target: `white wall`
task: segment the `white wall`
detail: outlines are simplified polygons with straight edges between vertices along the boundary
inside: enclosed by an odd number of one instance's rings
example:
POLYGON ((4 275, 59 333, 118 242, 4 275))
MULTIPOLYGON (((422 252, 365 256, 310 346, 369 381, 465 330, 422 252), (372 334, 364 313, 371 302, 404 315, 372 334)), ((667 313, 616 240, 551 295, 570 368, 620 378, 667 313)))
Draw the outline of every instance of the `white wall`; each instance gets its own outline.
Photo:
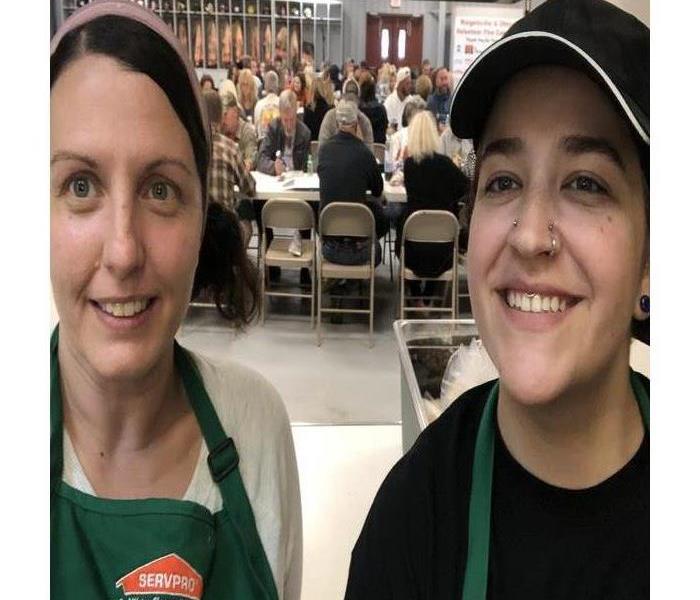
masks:
MULTIPOLYGON (((650 26, 650 0, 606 0, 609 2, 630 13, 636 17, 648 27, 650 26)), ((532 9, 544 3, 547 0, 532 0, 532 9)))
MULTIPOLYGON (((332 58, 340 64, 349 55, 359 61, 365 58, 366 30, 366 13, 409 14, 423 17, 423 57, 429 59, 434 66, 449 63, 451 14, 454 7, 468 2, 434 2, 414 0, 402 0, 400 9, 391 9, 389 0, 344 0, 343 9, 343 20, 344 56, 340 56, 340 48, 331 51, 332 58), (445 30, 440 32, 438 26, 438 14, 440 4, 444 4, 447 12, 445 30), (441 35, 445 41, 445 56, 438 57, 438 40, 441 35)), ((607 0, 635 16, 650 27, 650 0, 607 0)), ((542 4, 547 0, 532 0, 532 9, 542 4)), ((525 0, 520 0, 517 4, 522 4, 525 0)))
MULTIPOLYGON (((391 8, 389 0, 343 0, 344 55, 343 60, 347 57, 352 57, 357 61, 365 59, 366 41, 366 13, 375 13, 405 15, 423 16, 423 58, 429 58, 433 65, 442 64, 443 60, 438 60, 437 52, 438 42, 438 20, 439 2, 434 2, 414 0, 402 0, 401 7, 397 9, 391 8)), ((446 3, 448 6, 453 3, 446 3)))

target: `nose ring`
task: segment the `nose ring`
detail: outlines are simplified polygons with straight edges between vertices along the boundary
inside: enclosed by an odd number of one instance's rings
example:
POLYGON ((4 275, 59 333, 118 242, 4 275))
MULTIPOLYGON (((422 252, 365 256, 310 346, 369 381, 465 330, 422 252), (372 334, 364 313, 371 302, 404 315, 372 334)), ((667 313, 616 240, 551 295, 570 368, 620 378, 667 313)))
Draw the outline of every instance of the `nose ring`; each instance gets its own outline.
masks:
POLYGON ((548 254, 551 258, 558 252, 559 248, 559 242, 554 232, 554 221, 550 221, 548 225, 548 230, 551 236, 551 248, 548 254))

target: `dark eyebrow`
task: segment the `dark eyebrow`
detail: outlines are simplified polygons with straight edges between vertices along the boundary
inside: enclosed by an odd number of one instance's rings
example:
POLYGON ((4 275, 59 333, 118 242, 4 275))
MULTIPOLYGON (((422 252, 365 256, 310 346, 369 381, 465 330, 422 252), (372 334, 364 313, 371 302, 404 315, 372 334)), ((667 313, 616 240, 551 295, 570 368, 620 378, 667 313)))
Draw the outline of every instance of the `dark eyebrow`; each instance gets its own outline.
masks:
MULTIPOLYGON (((51 156, 51 165, 62 160, 74 160, 82 162, 94 169, 97 169, 98 165, 96 161, 82 154, 66 151, 58 151, 51 156)), ((144 171, 151 171, 156 169, 161 166, 170 165, 177 167, 185 171, 188 175, 192 175, 192 172, 186 163, 176 158, 166 156, 154 160, 150 162, 145 166, 144 171)))
POLYGON ((625 167, 620 154, 610 141, 604 138, 578 135, 572 135, 562 139, 560 146, 567 152, 576 155, 587 153, 598 153, 610 159, 624 171, 625 167))
POLYGON ((57 162, 64 160, 73 160, 83 162, 95 170, 97 167, 97 162, 87 156, 72 152, 66 151, 58 151, 53 154, 51 158, 50 165, 52 166, 57 162))
POLYGON ((480 157, 481 161, 485 160, 489 155, 497 154, 512 155, 522 151, 524 147, 522 139, 515 137, 511 137, 507 138, 502 138, 491 141, 483 150, 480 157))

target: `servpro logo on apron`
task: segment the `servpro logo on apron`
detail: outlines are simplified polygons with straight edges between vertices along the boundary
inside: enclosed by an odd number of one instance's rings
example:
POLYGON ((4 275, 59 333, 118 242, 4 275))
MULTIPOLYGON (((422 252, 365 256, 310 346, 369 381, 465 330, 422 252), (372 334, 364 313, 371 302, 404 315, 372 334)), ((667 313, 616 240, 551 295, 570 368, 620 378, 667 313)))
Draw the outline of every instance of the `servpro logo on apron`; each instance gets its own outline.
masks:
POLYGON ((128 598, 133 596, 141 598, 149 594, 166 596, 170 598, 193 600, 201 600, 203 589, 203 579, 192 566, 176 554, 172 553, 148 563, 130 572, 116 582, 116 588, 121 587, 124 595, 128 598))

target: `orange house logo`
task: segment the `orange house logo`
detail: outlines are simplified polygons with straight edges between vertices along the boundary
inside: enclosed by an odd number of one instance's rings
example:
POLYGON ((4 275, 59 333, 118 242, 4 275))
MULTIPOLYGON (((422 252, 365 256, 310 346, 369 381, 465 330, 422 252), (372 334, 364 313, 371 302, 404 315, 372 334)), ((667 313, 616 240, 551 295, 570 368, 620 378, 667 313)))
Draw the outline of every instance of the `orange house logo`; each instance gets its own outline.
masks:
POLYGON ((203 589, 203 580, 197 571, 188 563, 176 554, 172 553, 148 563, 130 572, 116 582, 116 588, 122 587, 124 596, 155 594, 168 595, 190 600, 201 600, 203 589))

